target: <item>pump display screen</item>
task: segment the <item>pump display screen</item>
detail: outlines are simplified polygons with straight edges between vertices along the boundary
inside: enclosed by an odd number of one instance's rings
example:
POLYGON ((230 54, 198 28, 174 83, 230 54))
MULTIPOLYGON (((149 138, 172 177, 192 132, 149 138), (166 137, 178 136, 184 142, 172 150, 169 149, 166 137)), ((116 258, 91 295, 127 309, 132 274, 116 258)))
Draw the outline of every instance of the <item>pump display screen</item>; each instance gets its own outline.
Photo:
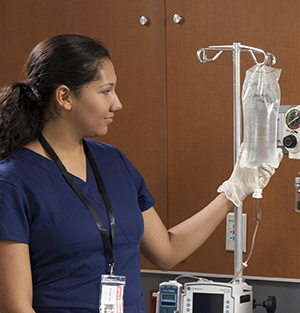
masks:
POLYGON ((162 298, 161 296, 162 300, 175 300, 175 295, 166 294, 162 294, 162 298))
POLYGON ((224 298, 223 294, 217 294, 197 293, 193 293, 193 308, 192 313, 223 313, 224 298))

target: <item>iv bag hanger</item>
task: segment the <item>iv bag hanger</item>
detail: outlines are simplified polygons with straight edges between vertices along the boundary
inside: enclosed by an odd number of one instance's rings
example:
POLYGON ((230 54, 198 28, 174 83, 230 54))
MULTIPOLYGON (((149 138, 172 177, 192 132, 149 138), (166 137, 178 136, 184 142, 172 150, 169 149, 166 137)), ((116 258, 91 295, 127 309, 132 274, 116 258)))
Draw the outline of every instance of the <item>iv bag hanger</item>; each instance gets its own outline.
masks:
MULTIPOLYGON (((241 53, 242 52, 249 52, 253 60, 256 64, 266 65, 271 66, 276 64, 276 59, 274 55, 272 53, 266 52, 264 50, 248 46, 242 45, 238 43, 240 48, 241 53), (255 53, 258 53, 263 54, 264 58, 264 62, 258 62, 257 57, 256 59, 255 53)), ((222 53, 224 51, 234 51, 234 46, 232 45, 227 45, 223 46, 210 46, 206 48, 200 48, 197 52, 197 56, 200 63, 212 62, 216 60, 222 53), (209 50, 220 51, 215 54, 213 58, 208 58, 207 53, 209 50), (201 57, 201 52, 203 55, 202 59, 201 57)))
MULTIPOLYGON (((240 52, 249 52, 252 58, 256 64, 273 66, 276 62, 276 58, 273 54, 260 49, 248 46, 242 45, 239 43, 233 43, 233 45, 215 46, 210 46, 206 48, 200 48, 197 52, 197 56, 200 63, 213 62, 221 55, 223 51, 229 51, 233 52, 233 112, 234 116, 233 118, 234 126, 233 124, 234 134, 234 164, 236 161, 237 157, 242 140, 241 138, 242 130, 241 105, 240 69, 240 52), (263 62, 258 62, 255 53, 262 54, 264 58, 263 62), (218 51, 212 58, 208 58, 208 51, 218 51)), ((243 254, 242 221, 242 208, 235 207, 234 211, 235 219, 235 239, 234 262, 234 283, 243 284, 243 254)))

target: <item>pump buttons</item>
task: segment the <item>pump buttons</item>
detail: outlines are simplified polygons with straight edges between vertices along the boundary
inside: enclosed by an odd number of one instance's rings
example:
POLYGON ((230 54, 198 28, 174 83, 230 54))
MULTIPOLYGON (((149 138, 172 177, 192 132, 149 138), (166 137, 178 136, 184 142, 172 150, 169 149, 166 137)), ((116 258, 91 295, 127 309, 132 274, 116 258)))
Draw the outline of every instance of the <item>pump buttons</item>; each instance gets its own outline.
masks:
POLYGON ((296 147, 297 143, 297 138, 293 135, 289 135, 283 138, 283 145, 287 148, 292 148, 296 147))

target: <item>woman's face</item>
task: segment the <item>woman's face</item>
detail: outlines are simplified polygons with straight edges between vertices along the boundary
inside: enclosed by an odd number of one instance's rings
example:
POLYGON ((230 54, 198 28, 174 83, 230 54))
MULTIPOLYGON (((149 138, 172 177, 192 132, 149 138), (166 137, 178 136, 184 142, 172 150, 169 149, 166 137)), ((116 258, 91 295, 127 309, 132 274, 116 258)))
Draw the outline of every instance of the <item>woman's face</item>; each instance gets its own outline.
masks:
POLYGON ((109 59, 108 59, 103 62, 103 67, 100 73, 101 75, 101 79, 90 83, 84 86, 79 96, 72 98, 72 108, 70 112, 75 126, 76 131, 78 131, 82 137, 89 137, 102 136, 106 134, 108 130, 108 125, 113 122, 114 112, 121 109, 122 105, 117 95, 115 90, 117 79, 113 64, 109 59))

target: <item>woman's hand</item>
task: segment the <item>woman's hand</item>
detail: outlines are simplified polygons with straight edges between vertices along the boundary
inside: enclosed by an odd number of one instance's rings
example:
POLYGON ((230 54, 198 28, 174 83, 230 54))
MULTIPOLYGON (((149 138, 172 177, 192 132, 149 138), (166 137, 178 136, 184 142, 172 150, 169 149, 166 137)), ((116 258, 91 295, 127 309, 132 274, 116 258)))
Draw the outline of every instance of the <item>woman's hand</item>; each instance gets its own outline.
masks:
MULTIPOLYGON (((254 189, 258 188, 263 190, 267 185, 271 177, 275 172, 275 168, 267 164, 262 163, 258 168, 258 187, 256 180, 256 170, 253 168, 244 167, 240 167, 240 161, 243 149, 243 144, 241 146, 238 158, 232 174, 229 179, 220 186, 217 191, 220 192, 224 192, 227 198, 234 203, 234 205, 238 207, 242 207, 244 199, 249 195, 253 193, 254 189)), ((281 161, 283 156, 282 151, 279 147, 277 150, 277 159, 279 165, 281 161)))

